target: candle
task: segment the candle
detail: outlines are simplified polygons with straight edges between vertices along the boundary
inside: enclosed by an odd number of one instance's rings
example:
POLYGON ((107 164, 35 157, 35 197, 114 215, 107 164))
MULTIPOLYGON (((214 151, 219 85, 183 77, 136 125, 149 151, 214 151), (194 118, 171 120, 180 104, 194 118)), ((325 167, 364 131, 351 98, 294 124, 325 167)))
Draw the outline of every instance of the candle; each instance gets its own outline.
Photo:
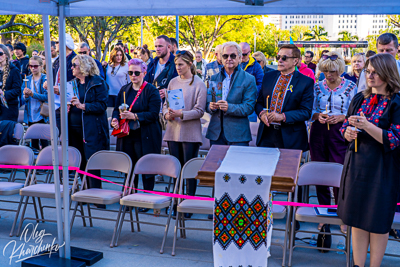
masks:
MULTIPOLYGON (((326 114, 328 114, 328 102, 326 105, 326 114)), ((330 130, 329 123, 327 123, 327 127, 329 131, 330 130)))
MULTIPOLYGON (((355 151, 357 154, 357 137, 355 140, 355 151)), ((355 127, 355 131, 357 132, 357 127, 355 127)))
POLYGON ((26 75, 25 73, 25 78, 23 80, 25 83, 25 88, 29 87, 27 85, 28 79, 26 79, 26 75))
POLYGON ((266 105, 267 114, 268 116, 268 111, 269 103, 268 105, 269 96, 269 94, 266 99, 266 105))

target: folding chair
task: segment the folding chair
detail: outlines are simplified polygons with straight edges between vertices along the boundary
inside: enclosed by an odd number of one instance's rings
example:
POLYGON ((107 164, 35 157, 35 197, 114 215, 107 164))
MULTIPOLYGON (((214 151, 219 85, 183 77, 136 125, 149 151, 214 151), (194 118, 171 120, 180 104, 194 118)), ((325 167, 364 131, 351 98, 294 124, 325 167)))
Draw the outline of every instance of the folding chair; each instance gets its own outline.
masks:
MULTIPOLYGON (((16 165, 29 166, 33 165, 34 159, 34 154, 32 150, 28 147, 12 145, 6 145, 0 148, 0 165, 16 165)), ((26 177, 24 184, 22 183, 15 182, 16 169, 12 169, 9 178, 7 182, 0 182, 0 196, 8 196, 18 194, 20 189, 27 185, 31 171, 29 170, 26 177)), ((0 208, 0 210, 18 212, 22 204, 22 201, 17 202, 8 200, 1 200, 2 202, 13 203, 19 203, 17 210, 8 209, 0 208)), ((10 234, 11 237, 15 227, 16 221, 14 221, 10 234)), ((35 210, 37 210, 35 201, 35 210)))
MULTIPOLYGON (((24 145, 27 140, 35 139, 46 140, 51 141, 51 128, 50 124, 38 123, 30 126, 27 130, 20 144, 24 145)), ((57 133, 56 136, 58 136, 59 135, 58 128, 56 128, 57 133)))
POLYGON ((205 137, 205 134, 202 134, 202 145, 200 147, 199 152, 199 156, 206 156, 208 153, 211 146, 210 144, 210 140, 205 137))
MULTIPOLYGON (((91 214, 91 209, 89 203, 94 204, 101 204, 108 205, 120 202, 121 197, 127 195, 129 183, 131 179, 130 175, 132 167, 132 162, 130 158, 126 153, 117 151, 104 151, 95 152, 88 160, 85 172, 89 172, 91 170, 110 170, 125 173, 127 176, 123 190, 112 190, 97 188, 92 188, 88 189, 87 184, 87 176, 84 174, 80 188, 80 190, 72 194, 71 199, 76 202, 71 221, 71 230, 76 216, 89 219, 90 227, 93 227, 92 219, 106 220, 119 222, 118 221, 122 206, 120 206, 117 219, 113 219, 102 217, 93 217, 91 214), (88 203, 87 207, 88 209, 88 216, 83 215, 76 215, 77 208, 79 203, 88 203)), ((115 210, 104 210, 101 211, 115 212, 115 210)))
MULTIPOLYGON (((186 230, 193 230, 212 231, 212 228, 190 228, 185 226, 185 222, 184 213, 206 214, 206 215, 214 213, 214 201, 193 200, 189 199, 183 199, 179 198, 177 208, 177 217, 175 223, 173 245, 171 256, 175 256, 175 251, 177 235, 177 229, 181 230, 181 237, 186 238, 186 230), (178 226, 178 221, 181 221, 181 226, 178 226)), ((181 175, 179 183, 179 194, 183 194, 183 188, 184 180, 187 179, 195 178, 205 159, 203 158, 195 158, 190 160, 186 163, 182 169, 181 175)), ((204 221, 213 221, 208 219, 191 219, 189 220, 204 221)))
MULTIPOLYGON (((138 160, 135 167, 130 184, 129 193, 120 200, 121 209, 118 216, 119 222, 116 223, 114 231, 115 241, 113 237, 110 247, 117 246, 118 241, 122 228, 127 208, 135 207, 136 220, 131 219, 129 222, 133 223, 137 223, 138 231, 140 231, 140 223, 165 227, 164 237, 161 248, 161 253, 162 253, 167 235, 172 213, 172 209, 174 201, 171 197, 145 193, 136 193, 131 189, 134 184, 135 175, 158 174, 168 176, 177 179, 179 178, 181 167, 177 158, 169 155, 151 154, 147 154, 138 160), (137 208, 147 208, 160 210, 169 207, 170 210, 166 224, 162 224, 149 222, 139 221, 138 210, 137 208), (122 215, 120 214, 122 210, 122 215)), ((174 191, 176 193, 178 186, 178 180, 177 180, 174 191)), ((161 214, 157 216, 163 217, 165 216, 161 214)))
POLYGON ((16 125, 15 123, 14 134, 14 138, 18 140, 20 145, 24 135, 24 128, 22 124, 21 123, 17 123, 16 125))
MULTIPOLYGON (((55 199, 55 184, 51 183, 43 183, 39 184, 37 182, 37 170, 34 170, 31 178, 28 185, 18 191, 21 196, 21 203, 24 199, 26 197, 19 224, 17 232, 17 236, 21 235, 20 234, 21 228, 24 220, 34 220, 38 221, 38 219, 27 217, 25 215, 26 210, 28 201, 31 196, 33 199, 37 198, 39 204, 41 217, 40 221, 56 222, 56 220, 44 219, 44 212, 43 208, 56 208, 51 206, 42 206, 41 202, 41 198, 55 199)), ((41 150, 37 158, 36 162, 36 166, 53 166, 52 151, 52 147, 48 146, 41 150)), ((81 161, 81 154, 76 148, 72 147, 68 147, 68 161, 70 167, 80 167, 81 161)), ((77 186, 77 178, 78 174, 76 171, 74 182, 72 186, 66 185, 69 191, 69 194, 75 190, 77 186)), ((62 148, 60 145, 58 148, 59 161, 59 165, 62 166, 62 148)), ((61 198, 63 197, 64 185, 60 185, 61 198)), ((20 209, 18 209, 14 222, 18 219, 20 209)), ((46 179, 47 182, 48 182, 52 179, 46 179)), ((70 205, 67 207, 70 208, 70 205)))
MULTIPOLYGON (((342 225, 344 224, 341 219, 336 216, 317 216, 314 208, 308 207, 295 207, 293 212, 291 234, 289 244, 290 249, 289 254, 289 261, 288 266, 290 267, 294 248, 298 247, 312 249, 316 249, 330 251, 340 251, 346 253, 346 258, 347 266, 350 267, 350 245, 351 227, 348 227, 347 234, 327 233, 329 235, 343 236, 346 240, 346 246, 345 250, 333 248, 326 248, 298 245, 295 244, 296 233, 301 232, 315 234, 320 234, 316 231, 305 231, 301 230, 295 231, 295 227, 296 221, 302 222, 319 223, 337 225, 342 225)), ((297 198, 297 191, 299 186, 312 185, 320 185, 332 187, 340 187, 340 183, 343 165, 337 163, 321 162, 309 162, 301 166, 299 172, 297 186, 296 184, 295 201, 297 198)))

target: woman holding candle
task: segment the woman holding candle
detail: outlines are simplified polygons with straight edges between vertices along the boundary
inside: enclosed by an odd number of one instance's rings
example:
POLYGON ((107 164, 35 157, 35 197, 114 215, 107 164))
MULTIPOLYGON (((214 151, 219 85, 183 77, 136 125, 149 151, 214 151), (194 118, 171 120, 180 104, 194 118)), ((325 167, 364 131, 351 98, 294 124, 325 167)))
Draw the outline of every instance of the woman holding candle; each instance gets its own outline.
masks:
MULTIPOLYGON (((200 118, 203 116, 206 104, 207 90, 205 85, 201 78, 196 73, 196 69, 193 56, 189 51, 177 51, 174 61, 179 76, 170 81, 167 92, 176 89, 182 89, 183 93, 184 109, 174 110, 168 106, 168 101, 165 101, 163 108, 163 114, 166 121, 168 121, 164 139, 168 144, 170 154, 178 158, 182 166, 191 159, 198 157, 199 148, 202 142, 202 131, 200 118)), ((187 183, 187 193, 192 196, 196 193, 197 181, 194 179, 186 179, 187 183)))
MULTIPOLYGON (((100 77, 98 68, 94 59, 86 55, 77 55, 72 60, 72 66, 73 74, 76 78, 74 82, 76 86, 74 90, 74 95, 71 100, 71 104, 68 116, 68 132, 70 145, 78 149, 82 155, 82 159, 80 169, 85 170, 87 161, 93 154, 101 150, 109 150, 109 130, 106 111, 108 95, 107 90, 107 86, 104 80, 100 77)), ((88 188, 101 188, 101 181, 94 178, 88 177, 88 188)), ((100 176, 100 171, 90 171, 95 175, 100 176)))
MULTIPOLYGON (((127 153, 130 157, 134 166, 139 159, 146 154, 154 153, 161 154, 162 132, 161 126, 158 119, 161 102, 159 91, 151 84, 143 81, 147 70, 147 65, 141 59, 135 58, 128 61, 129 69, 129 75, 131 82, 121 88, 118 94, 112 116, 111 126, 115 129, 119 129, 119 120, 124 119, 129 120, 130 131, 128 135, 117 140, 117 150, 127 153)), ((142 175, 143 188, 146 190, 153 190, 155 180, 154 175, 142 175)), ((138 177, 136 177, 134 185, 138 189, 138 177)), ((148 211, 148 209, 140 209, 140 211, 148 211)))
MULTIPOLYGON (((36 123, 48 123, 48 117, 45 117, 40 114, 42 105, 42 103, 48 103, 47 90, 42 86, 46 80, 46 75, 42 73, 43 67, 43 63, 42 59, 38 56, 34 56, 29 59, 29 67, 32 74, 26 78, 27 81, 23 83, 21 90, 23 91, 23 95, 25 103, 25 111, 24 122, 30 126, 36 123)), ((39 149, 39 140, 32 140, 32 147, 38 149, 39 149)), ((43 149, 45 147, 48 145, 48 140, 40 140, 43 149)))
MULTIPOLYGON (((310 153, 312 161, 333 162, 343 164, 347 146, 339 131, 342 125, 349 106, 352 99, 357 92, 357 87, 355 83, 341 77, 340 74, 344 72, 345 63, 341 56, 335 51, 328 53, 322 57, 318 65, 318 69, 322 71, 326 78, 314 84, 314 100, 312 120, 314 121, 311 127, 310 136, 310 153)), ((318 200, 320 205, 331 205, 331 197, 329 187, 323 186, 316 186, 318 200)), ((336 204, 338 199, 338 188, 333 189, 336 204)), ((341 226, 342 232, 346 232, 346 226, 341 226)), ((322 224, 317 227, 320 229, 322 224)))
POLYGON ((370 247, 370 266, 381 266, 381 262, 385 252, 389 233, 394 218, 397 197, 399 193, 400 183, 399 175, 400 171, 400 97, 398 93, 400 89, 400 80, 394 57, 389 54, 378 54, 368 59, 366 63, 366 69, 367 89, 354 97, 351 103, 344 123, 341 129, 343 135, 349 144, 346 154, 339 195, 338 208, 338 215, 344 223, 352 227, 353 258, 355 266, 364 266, 367 257, 368 247, 370 247), (357 153, 355 153, 355 142, 356 138, 358 142, 357 153), (362 131, 356 131, 352 126, 362 131))
POLYGON ((12 59, 10 53, 8 49, 4 44, 0 44, 0 99, 1 97, 0 106, 0 121, 9 120, 17 122, 19 113, 18 109, 19 107, 19 97, 21 96, 22 90, 21 92, 22 81, 19 69, 18 69, 9 61, 12 59))

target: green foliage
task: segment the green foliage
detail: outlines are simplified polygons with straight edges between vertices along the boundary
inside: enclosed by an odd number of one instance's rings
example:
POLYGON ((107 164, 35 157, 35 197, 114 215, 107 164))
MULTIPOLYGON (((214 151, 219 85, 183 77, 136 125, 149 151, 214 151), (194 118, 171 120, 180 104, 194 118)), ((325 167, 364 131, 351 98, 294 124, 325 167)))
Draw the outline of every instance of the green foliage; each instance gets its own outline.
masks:
POLYGON ((304 40, 309 41, 328 41, 328 37, 327 39, 328 34, 325 30, 324 27, 315 25, 311 30, 311 32, 307 32, 303 35, 305 36, 304 40))
POLYGON ((357 41, 359 40, 358 36, 355 36, 350 33, 347 31, 342 31, 338 33, 340 34, 338 35, 342 35, 342 37, 338 38, 338 41, 357 41))
POLYGON ((27 47, 27 56, 28 54, 30 58, 31 56, 33 51, 36 50, 40 52, 40 51, 44 50, 44 45, 42 43, 36 42, 35 43, 31 43, 31 45, 27 47))
POLYGON ((290 32, 291 38, 292 36, 293 41, 300 41, 304 40, 304 37, 306 33, 310 33, 310 31, 308 27, 303 25, 297 25, 293 26, 290 32))
POLYGON ((376 45, 376 39, 377 39, 379 35, 368 35, 366 38, 366 39, 368 42, 368 50, 371 50, 377 52, 376 45))
POLYGON ((274 24, 267 24, 264 30, 257 39, 257 50, 262 52, 267 56, 265 57, 270 58, 275 57, 278 51, 278 42, 281 41, 289 41, 290 37, 290 31, 288 30, 281 30, 276 28, 274 24))

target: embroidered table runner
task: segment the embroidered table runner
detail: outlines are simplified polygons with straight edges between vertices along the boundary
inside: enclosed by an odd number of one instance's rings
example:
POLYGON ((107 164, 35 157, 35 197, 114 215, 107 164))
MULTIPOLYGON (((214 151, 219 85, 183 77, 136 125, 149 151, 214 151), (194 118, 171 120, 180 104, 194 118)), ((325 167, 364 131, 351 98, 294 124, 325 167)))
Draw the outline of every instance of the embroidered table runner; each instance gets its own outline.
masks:
POLYGON ((215 197, 213 250, 215 267, 250 267, 266 267, 269 255, 272 230, 272 202, 270 202, 270 192, 271 180, 279 160, 279 149, 269 148, 231 146, 215 175, 215 197))

